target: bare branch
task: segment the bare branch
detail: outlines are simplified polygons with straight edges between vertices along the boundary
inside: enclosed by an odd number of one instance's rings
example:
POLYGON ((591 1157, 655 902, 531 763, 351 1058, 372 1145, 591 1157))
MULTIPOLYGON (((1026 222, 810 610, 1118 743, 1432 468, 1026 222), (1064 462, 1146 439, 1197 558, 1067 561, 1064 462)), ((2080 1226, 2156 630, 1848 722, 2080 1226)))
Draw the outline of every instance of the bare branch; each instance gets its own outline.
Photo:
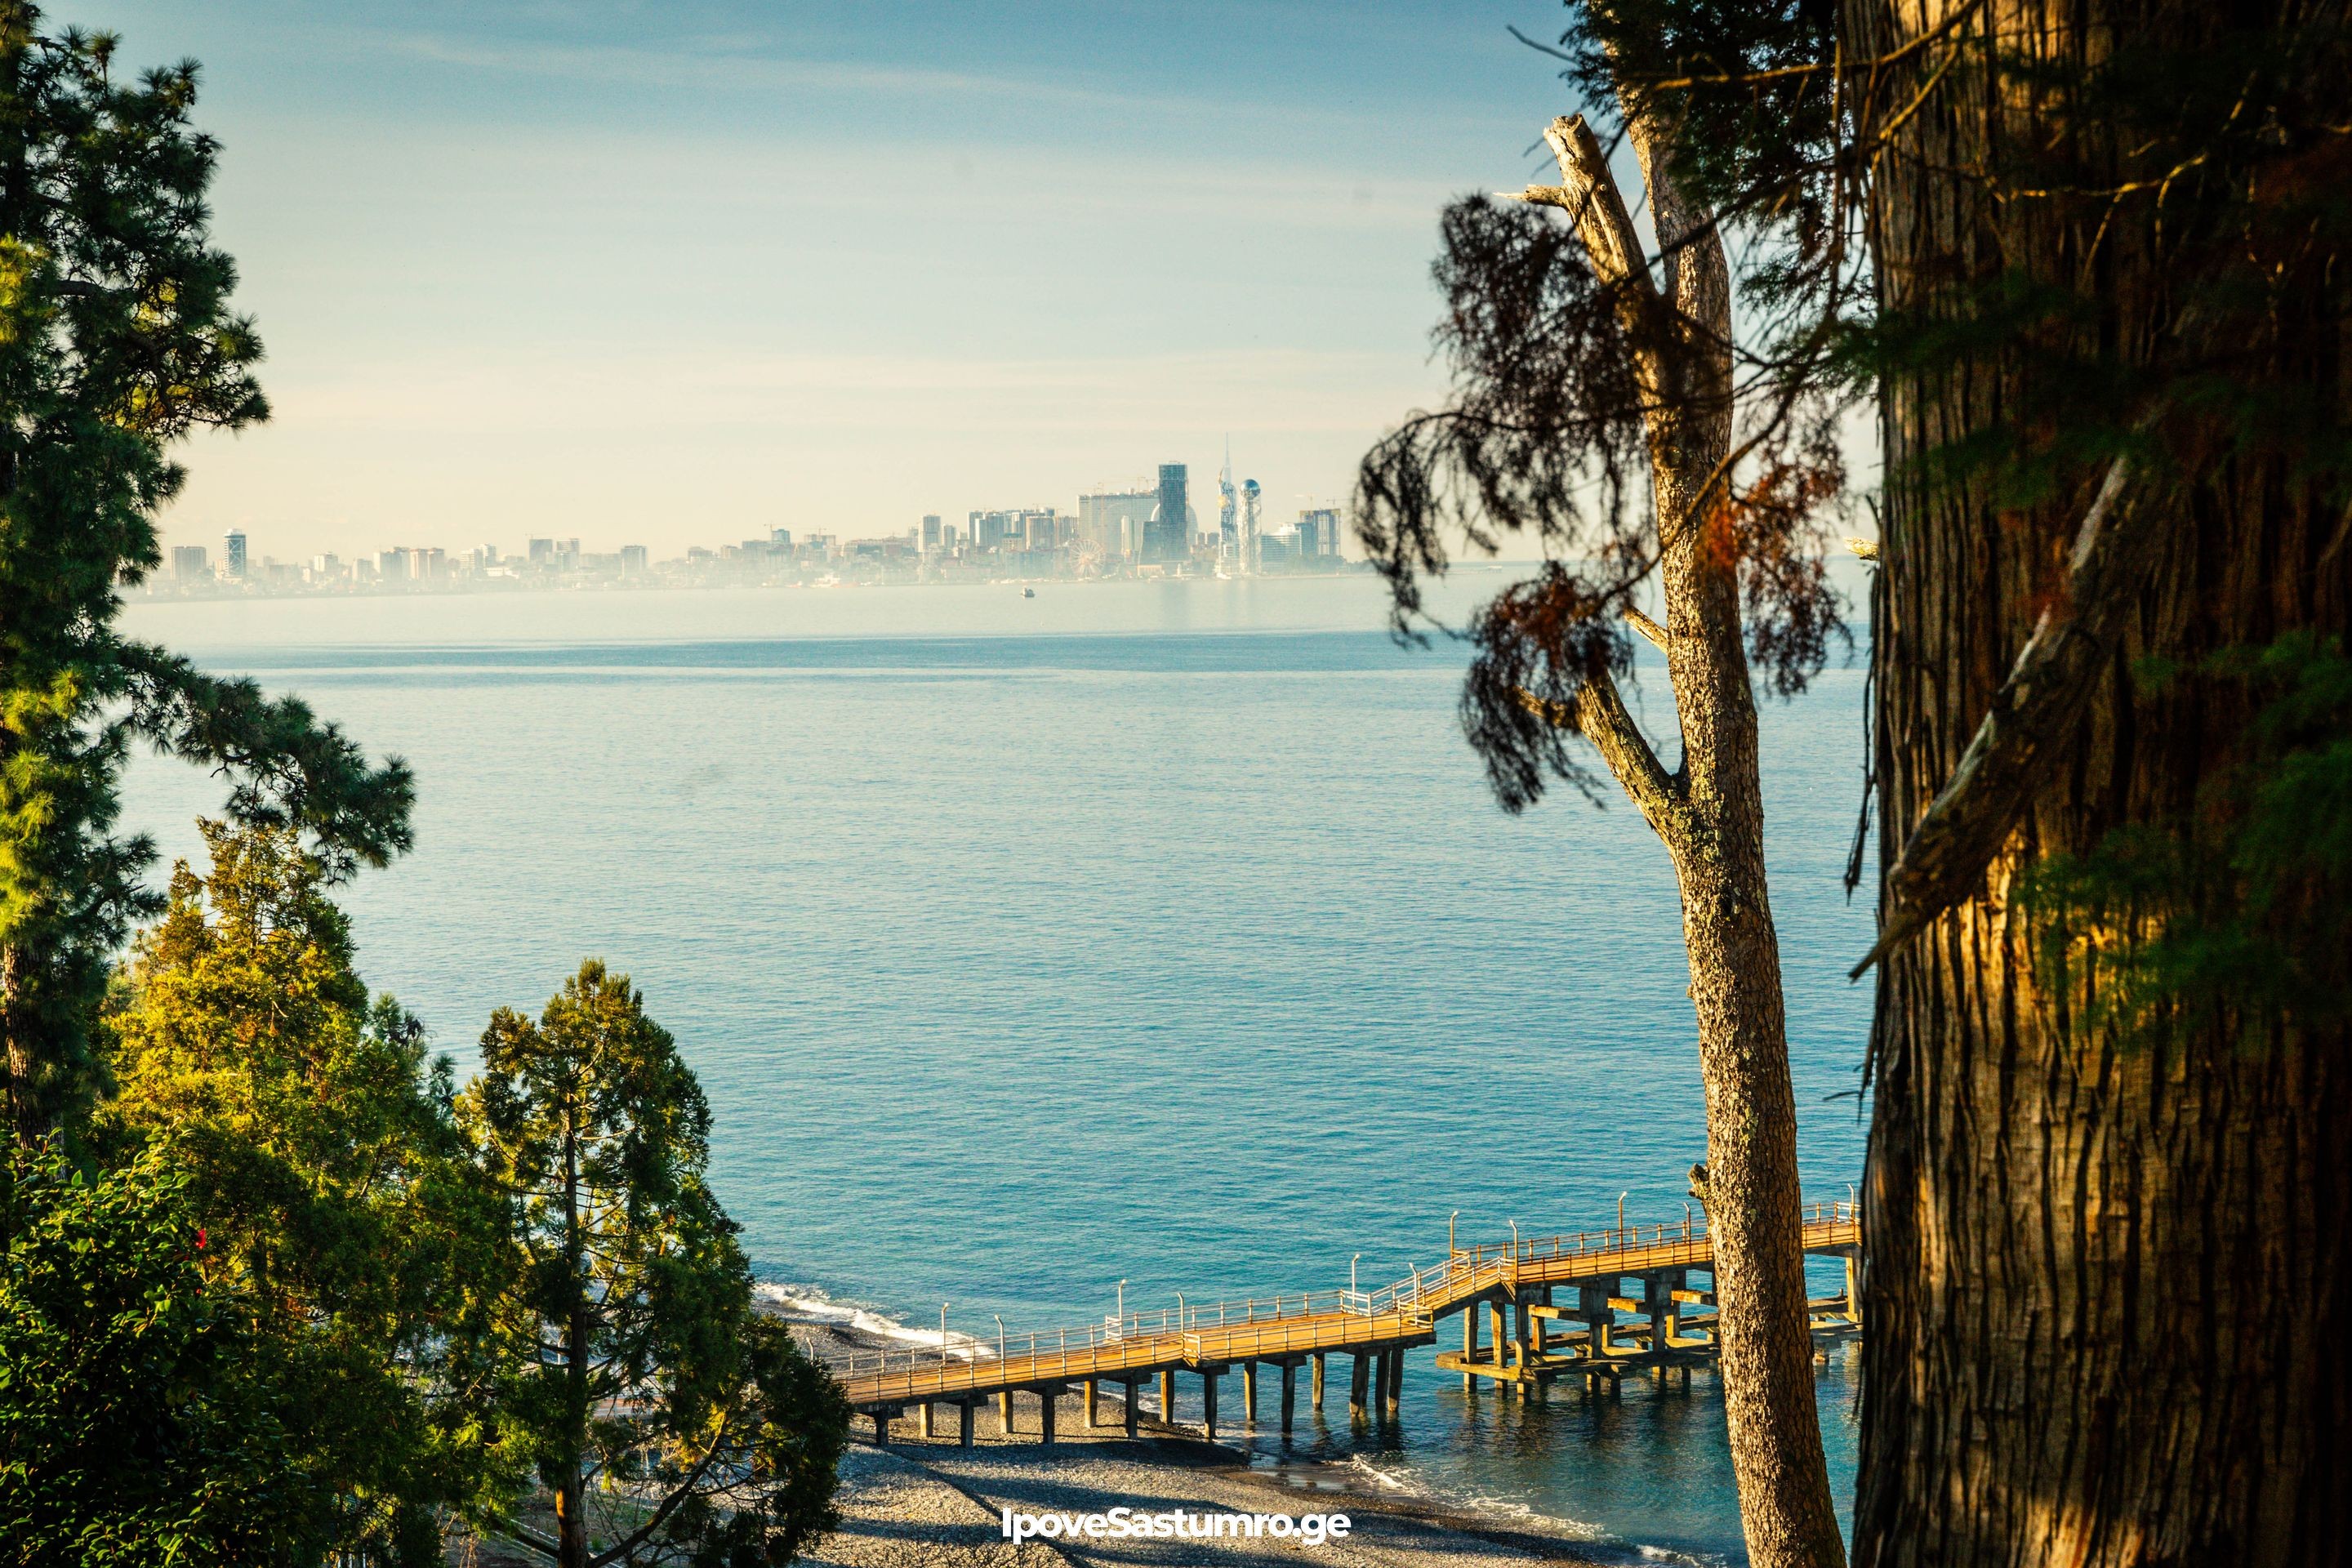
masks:
POLYGON ((1623 197, 1608 165, 1607 156, 1581 115, 1554 120, 1544 134, 1559 163, 1563 183, 1560 186, 1530 186, 1519 198, 1567 209, 1597 277, 1604 285, 1626 287, 1630 301, 1655 294, 1645 265, 1645 253, 1623 197))
POLYGON ((2069 744, 2075 720, 2107 668, 2113 647, 2166 532, 2157 514, 2173 493, 2147 463, 2126 456, 2115 459, 2082 523, 2071 558, 2067 599, 2044 610, 1958 764, 1906 842, 1887 879, 1884 897, 1885 922, 1876 943, 1850 973, 1854 979, 1972 891, 2004 841, 2049 758, 2069 744))
POLYGON ((1657 622, 1637 608, 1627 605, 1621 612, 1623 618, 1662 652, 1667 651, 1667 633, 1657 622))
POLYGON ((1678 776, 1666 772, 1624 704, 1612 677, 1603 671, 1587 677, 1568 702, 1552 701, 1522 690, 1521 701, 1528 710, 1549 724, 1579 733, 1600 753, 1612 776, 1652 826, 1671 847, 1676 843, 1682 828, 1683 792, 1678 776))

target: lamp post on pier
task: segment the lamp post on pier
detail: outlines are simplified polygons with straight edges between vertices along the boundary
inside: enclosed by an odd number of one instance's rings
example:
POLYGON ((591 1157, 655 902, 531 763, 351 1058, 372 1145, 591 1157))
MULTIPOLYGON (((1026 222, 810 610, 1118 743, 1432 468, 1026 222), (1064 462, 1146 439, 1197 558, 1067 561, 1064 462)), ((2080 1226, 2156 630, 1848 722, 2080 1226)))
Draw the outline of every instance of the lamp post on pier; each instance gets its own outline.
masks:
POLYGON ((1624 1220, 1624 1207, 1626 1199, 1630 1191, 1621 1193, 1617 1205, 1617 1226, 1619 1233, 1619 1246, 1623 1246, 1624 1220))
POLYGON ((1458 1218, 1459 1211, 1457 1207, 1449 1216, 1448 1227, 1449 1255, 1456 1250, 1455 1238, 1455 1223, 1458 1218))
POLYGON ((1350 1294, 1359 1293, 1359 1288, 1357 1266, 1361 1255, 1360 1251, 1351 1258, 1350 1271, 1350 1294))
POLYGON ((1118 1283, 1118 1306, 1117 1310, 1119 1325, 1119 1332, 1123 1336, 1125 1328, 1125 1319, 1123 1300, 1124 1285, 1129 1281, 1122 1278, 1118 1283))
POLYGON ((999 1330, 1000 1338, 999 1344, 999 1353, 1000 1364, 1005 1360, 1006 1349, 1006 1333, 1001 1314, 992 1314, 999 1330))
POLYGON ((943 1367, 948 1360, 948 1317, 950 1302, 943 1300, 940 1310, 940 1346, 943 1367))

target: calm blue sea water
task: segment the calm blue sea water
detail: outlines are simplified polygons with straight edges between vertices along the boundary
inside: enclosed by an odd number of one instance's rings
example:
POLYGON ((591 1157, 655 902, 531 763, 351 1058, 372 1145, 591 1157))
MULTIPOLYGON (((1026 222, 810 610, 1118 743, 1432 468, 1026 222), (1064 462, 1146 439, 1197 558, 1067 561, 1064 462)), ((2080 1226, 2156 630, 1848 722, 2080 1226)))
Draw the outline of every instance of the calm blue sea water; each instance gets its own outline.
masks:
MULTIPOLYGON (((631 973, 698 1069, 717 1113, 716 1178, 762 1274, 927 1323, 978 1333, 1100 1319, 1124 1279, 1128 1309, 1287 1289, 1390 1279, 1442 1256, 1453 1210, 1465 1239, 1605 1226, 1614 1214, 1679 1220, 1704 1127, 1675 889, 1663 853, 1632 810, 1561 796, 1517 820, 1496 810, 1454 723, 1460 652, 1401 650, 1385 637, 1377 583, 1329 581, 972 589, 138 605, 132 629, 308 699, 374 749, 406 755, 421 780, 417 853, 349 889, 367 975, 416 1010, 461 1062, 493 1006, 536 1006, 589 953, 631 973)), ((1409 1373, 1401 1443, 1314 1428, 1307 1450, 1454 1498, 1570 1521, 1624 1543, 1738 1560, 1740 1541, 1717 1392, 1704 1376, 1688 1395, 1632 1384, 1614 1405, 1560 1389, 1535 1409, 1465 1397, 1423 1358, 1409 1373)), ((1854 1089, 1869 1005, 1843 972, 1867 945, 1870 918, 1838 885, 1859 791, 1861 672, 1841 669, 1766 719, 1768 813, 1809 1185, 1842 1196, 1862 1163, 1854 1089)), ((127 816, 183 854, 217 786, 172 763, 137 766, 127 816)), ((1852 1370, 1841 1351, 1820 1380, 1822 1414, 1840 1494, 1853 1479, 1852 1370)), ((1654 730, 1669 716, 1656 671, 1647 689, 1654 730)))

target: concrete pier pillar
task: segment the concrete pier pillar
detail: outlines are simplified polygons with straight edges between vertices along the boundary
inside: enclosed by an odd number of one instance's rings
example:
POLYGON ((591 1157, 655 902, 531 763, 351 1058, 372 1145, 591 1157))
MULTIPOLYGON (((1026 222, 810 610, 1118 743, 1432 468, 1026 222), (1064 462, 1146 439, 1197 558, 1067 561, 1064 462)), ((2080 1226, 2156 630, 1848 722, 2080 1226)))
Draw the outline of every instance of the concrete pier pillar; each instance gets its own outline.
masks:
POLYGON ((1654 1280, 1654 1289, 1659 1304, 1653 1320, 1657 1334, 1653 1349, 1668 1350, 1673 1348, 1672 1342, 1680 1336, 1680 1304, 1675 1300, 1675 1292, 1685 1289, 1687 1271, 1680 1268, 1662 1270, 1654 1280))
POLYGON ((1252 1360, 1240 1364, 1244 1429, 1255 1428, 1257 1420, 1256 1379, 1257 1363, 1252 1360))
POLYGON ((1384 1401, 1385 1412, 1390 1418, 1394 1419, 1400 1415, 1403 1377, 1404 1352, 1401 1347, 1388 1352, 1389 1368, 1385 1382, 1384 1401))
POLYGON ((1172 1427, 1175 1422, 1175 1373, 1171 1370, 1159 1373, 1158 1403, 1160 1422, 1172 1427))
POLYGON ((874 1446, 879 1447, 887 1446, 888 1431, 891 1417, 888 1412, 882 1410, 872 1412, 873 1437, 874 1446))
POLYGON ((1613 1311, 1607 1303, 1613 1293, 1613 1282, 1598 1285, 1579 1286, 1578 1315, 1586 1322, 1589 1334, 1587 1354, 1589 1358, 1604 1359, 1612 1353, 1611 1334, 1614 1321, 1613 1311))
MULTIPOLYGON (((1498 1374, 1508 1371, 1508 1340, 1505 1310, 1501 1300, 1490 1299, 1486 1304, 1488 1336, 1493 1347, 1493 1363, 1498 1374)), ((1512 1384, 1497 1376, 1496 1391, 1498 1397, 1508 1398, 1512 1384)))
MULTIPOLYGON (((1477 1328, 1477 1310, 1475 1303, 1464 1310, 1462 1314, 1464 1339, 1462 1359, 1465 1367, 1476 1360, 1479 1349, 1477 1328)), ((1462 1376, 1463 1386, 1465 1395, 1474 1392, 1475 1376, 1465 1369, 1462 1376)))
POLYGON ((969 1448, 973 1446, 975 1402, 967 1398, 958 1403, 959 1421, 958 1443, 961 1447, 969 1448))
POLYGON ((1846 1309, 1848 1319, 1858 1331, 1862 1325, 1862 1311, 1859 1289, 1858 1258, 1848 1256, 1844 1261, 1846 1309))
POLYGON ((1325 1397, 1326 1368, 1326 1354, 1318 1352, 1312 1356, 1311 1380, 1311 1403, 1314 1409, 1318 1412, 1323 1408, 1325 1397))
POLYGON ((1097 1423, 1097 1382, 1090 1378, 1083 1382, 1083 1430, 1092 1430, 1097 1423))
POLYGON ((1291 1361, 1285 1361, 1281 1366, 1281 1402, 1280 1423, 1281 1431, 1286 1436, 1291 1433, 1293 1426, 1297 1375, 1297 1363, 1291 1361))
POLYGON ((1013 1394, 1010 1390, 1000 1392, 998 1396, 1001 1435, 1009 1440, 1014 1433, 1013 1394))
POLYGON ((1215 1441, 1218 1417, 1217 1407, 1218 1386, 1223 1368, 1202 1367, 1201 1373, 1202 1392, 1204 1436, 1211 1441, 1215 1441))
POLYGON ((1062 1390, 1049 1387, 1039 1392, 1041 1422, 1041 1440, 1044 1445, 1050 1446, 1055 1443, 1058 1399, 1062 1390))
POLYGON ((1141 1379, 1129 1379, 1125 1385, 1124 1433, 1127 1437, 1133 1438, 1138 1435, 1138 1408, 1140 1394, 1141 1379))
POLYGON ((919 1406, 919 1435, 927 1441, 934 1436, 934 1405, 927 1400, 919 1406))
POLYGON ((1352 1420, 1363 1420, 1367 1413, 1370 1363, 1374 1352, 1367 1350, 1354 1352, 1351 1371, 1349 1398, 1349 1415, 1352 1420))

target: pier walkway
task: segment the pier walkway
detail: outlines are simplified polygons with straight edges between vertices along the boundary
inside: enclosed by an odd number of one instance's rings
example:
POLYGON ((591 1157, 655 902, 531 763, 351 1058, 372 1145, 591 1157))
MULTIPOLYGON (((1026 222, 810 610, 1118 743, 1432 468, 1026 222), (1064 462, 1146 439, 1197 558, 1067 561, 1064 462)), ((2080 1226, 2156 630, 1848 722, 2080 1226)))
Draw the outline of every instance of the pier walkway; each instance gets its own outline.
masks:
MULTIPOLYGON (((1360 1419, 1381 1404, 1392 1415, 1401 1394, 1404 1351, 1434 1342, 1443 1319, 1462 1315, 1462 1349, 1437 1356, 1440 1371, 1492 1381, 1507 1394, 1580 1376, 1595 1391, 1613 1392, 1627 1372, 1647 1370, 1660 1379, 1715 1356, 1713 1292, 1692 1288, 1692 1272, 1712 1275, 1715 1256, 1704 1218, 1453 1247, 1444 1262, 1376 1290, 1304 1292, 1108 1317, 1097 1323, 925 1349, 830 1357, 826 1363, 856 1412, 872 1419, 876 1441, 887 1441, 889 1421, 913 1408, 928 1437, 939 1406, 957 1411, 961 1442, 971 1443, 974 1405, 996 1398, 1004 1432, 1013 1431, 1013 1395, 1037 1396, 1041 1440, 1054 1441, 1055 1399, 1082 1384, 1087 1424, 1094 1424, 1102 1384, 1122 1388, 1125 1428, 1134 1434, 1142 1384, 1157 1379, 1160 1419, 1172 1423, 1176 1373, 1200 1375, 1206 1435, 1216 1436, 1219 1379, 1228 1369, 1243 1372, 1244 1421, 1255 1424, 1259 1363, 1281 1368, 1280 1427, 1291 1430, 1298 1369, 1310 1367, 1312 1404, 1322 1406, 1328 1355, 1352 1356, 1349 1407, 1360 1419)), ((1852 1203, 1809 1203, 1801 1226, 1805 1252, 1846 1259, 1844 1291, 1810 1303, 1817 1334, 1851 1334, 1861 1328, 1855 1270, 1861 1228, 1852 1203)))

